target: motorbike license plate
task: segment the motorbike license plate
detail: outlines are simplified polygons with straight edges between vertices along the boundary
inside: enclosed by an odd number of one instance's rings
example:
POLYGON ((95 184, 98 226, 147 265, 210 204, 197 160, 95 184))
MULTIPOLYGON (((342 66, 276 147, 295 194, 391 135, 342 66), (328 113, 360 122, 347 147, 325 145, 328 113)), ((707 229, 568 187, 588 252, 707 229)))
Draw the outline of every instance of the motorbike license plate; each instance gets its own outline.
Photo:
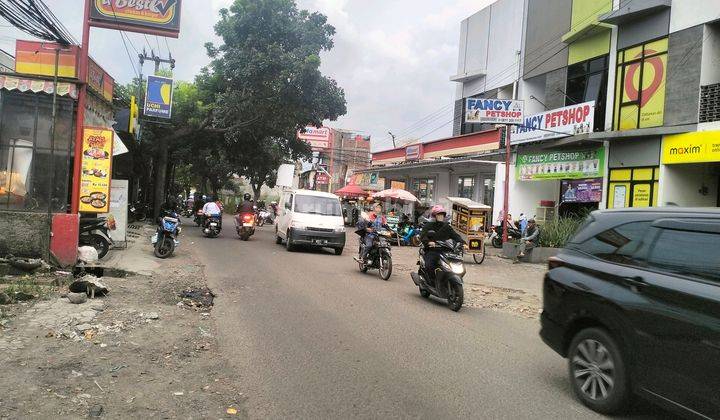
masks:
POLYGON ((254 225, 251 223, 243 223, 243 227, 251 227, 254 225))
POLYGON ((217 226, 217 223, 210 223, 210 226, 215 227, 217 226))
POLYGON ((157 233, 153 235, 151 239, 151 244, 156 244, 158 239, 158 235, 157 233))
POLYGON ((314 239, 312 242, 317 245, 325 245, 329 242, 327 240, 323 239, 314 239))
POLYGON ((131 207, 130 210, 131 212, 135 212, 136 208, 135 210, 135 207, 131 207))

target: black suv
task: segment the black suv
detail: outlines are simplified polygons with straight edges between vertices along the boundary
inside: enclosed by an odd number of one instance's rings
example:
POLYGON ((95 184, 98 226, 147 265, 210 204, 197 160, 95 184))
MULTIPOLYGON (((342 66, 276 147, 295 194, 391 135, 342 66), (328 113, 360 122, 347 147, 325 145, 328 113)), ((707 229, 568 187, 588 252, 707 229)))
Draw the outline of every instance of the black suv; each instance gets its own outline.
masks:
POLYGON ((570 381, 578 398, 593 410, 608 414, 622 410, 635 393, 669 409, 695 418, 720 418, 720 209, 691 209, 668 207, 662 208, 611 210, 592 213, 567 246, 551 261, 544 281, 541 337, 546 344, 568 360, 570 381))

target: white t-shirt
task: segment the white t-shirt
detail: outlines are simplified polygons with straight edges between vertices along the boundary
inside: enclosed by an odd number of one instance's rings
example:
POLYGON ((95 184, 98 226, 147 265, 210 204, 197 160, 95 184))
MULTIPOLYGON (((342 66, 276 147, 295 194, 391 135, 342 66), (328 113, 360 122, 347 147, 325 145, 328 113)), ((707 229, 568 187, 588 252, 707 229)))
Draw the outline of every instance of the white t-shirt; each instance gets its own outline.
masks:
POLYGON ((221 211, 219 207, 216 203, 211 201, 211 202, 206 203, 203 207, 203 213, 207 215, 217 215, 221 214, 221 211))

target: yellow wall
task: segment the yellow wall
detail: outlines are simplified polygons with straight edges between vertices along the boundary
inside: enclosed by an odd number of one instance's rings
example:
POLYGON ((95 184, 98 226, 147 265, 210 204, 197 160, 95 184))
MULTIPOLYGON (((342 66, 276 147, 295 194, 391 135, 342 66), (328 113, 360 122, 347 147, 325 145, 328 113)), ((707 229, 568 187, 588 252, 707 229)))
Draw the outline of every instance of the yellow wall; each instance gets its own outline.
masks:
MULTIPOLYGON (((599 33, 578 40, 570 44, 569 49, 568 64, 573 64, 609 53, 610 47, 611 31, 608 29, 600 29, 599 33)), ((574 0, 572 10, 571 31, 576 30, 596 21, 599 16, 612 10, 612 0, 574 0)))

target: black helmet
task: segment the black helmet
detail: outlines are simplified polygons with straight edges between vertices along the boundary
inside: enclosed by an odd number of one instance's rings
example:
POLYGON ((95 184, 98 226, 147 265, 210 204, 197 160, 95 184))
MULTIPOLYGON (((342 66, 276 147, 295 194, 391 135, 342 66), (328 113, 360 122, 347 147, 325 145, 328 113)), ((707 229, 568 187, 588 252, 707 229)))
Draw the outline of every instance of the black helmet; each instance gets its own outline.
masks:
POLYGON ((251 199, 251 195, 249 193, 245 193, 243 196, 243 198, 245 201, 249 201, 251 199))

